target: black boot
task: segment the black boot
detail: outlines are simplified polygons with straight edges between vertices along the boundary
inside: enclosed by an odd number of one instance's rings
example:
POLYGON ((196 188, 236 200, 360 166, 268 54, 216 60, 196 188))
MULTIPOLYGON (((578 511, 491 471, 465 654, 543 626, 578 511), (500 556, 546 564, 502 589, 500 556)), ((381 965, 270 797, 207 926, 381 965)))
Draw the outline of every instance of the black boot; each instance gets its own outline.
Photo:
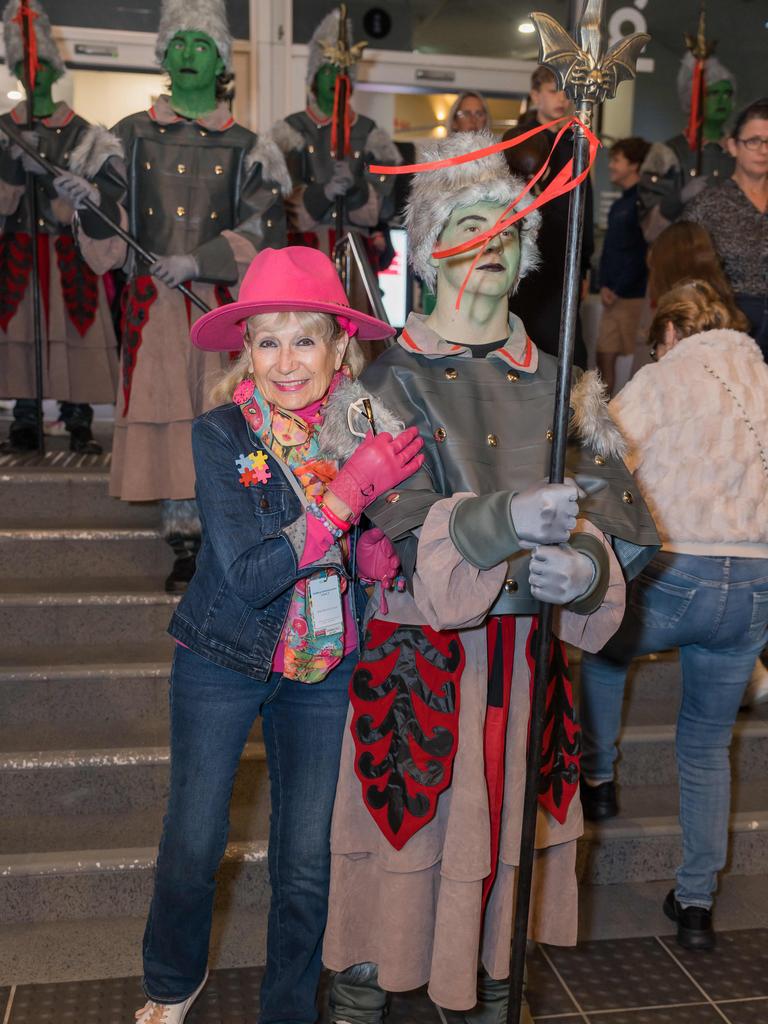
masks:
POLYGON ((167 538, 175 556, 175 561, 172 569, 165 581, 165 592, 170 593, 183 593, 186 589, 194 574, 196 566, 196 557, 200 544, 200 538, 176 534, 167 538))
POLYGON ((103 448, 100 443, 95 440, 89 426, 73 426, 69 428, 70 440, 69 446, 71 451, 82 454, 97 455, 103 453, 103 448))
POLYGON ((19 425, 14 424, 10 430, 8 438, 0 443, 0 454, 12 454, 24 453, 34 451, 39 448, 37 430, 35 426, 19 425))
POLYGON ((580 781, 580 792, 583 814, 586 820, 596 822, 610 819, 618 815, 619 811, 616 793, 616 786, 613 780, 604 782, 592 787, 582 777, 580 781))

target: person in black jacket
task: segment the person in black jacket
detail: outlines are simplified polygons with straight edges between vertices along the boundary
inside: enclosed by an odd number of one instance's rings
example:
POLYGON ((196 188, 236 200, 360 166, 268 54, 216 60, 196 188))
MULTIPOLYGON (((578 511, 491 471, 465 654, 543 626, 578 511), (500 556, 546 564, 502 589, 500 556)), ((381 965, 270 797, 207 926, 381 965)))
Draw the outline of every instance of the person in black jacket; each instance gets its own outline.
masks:
POLYGON ((597 366, 610 394, 615 387, 615 367, 618 356, 633 354, 645 300, 648 277, 645 239, 641 229, 638 199, 638 184, 640 180, 640 168, 650 148, 650 143, 638 136, 618 140, 610 150, 610 182, 623 191, 611 206, 600 262, 599 284, 603 311, 597 342, 597 366))
MULTIPOLYGON (((541 350, 553 355, 558 353, 561 309, 568 217, 569 195, 565 194, 547 203, 542 210, 542 225, 538 240, 542 267, 527 276, 510 302, 510 307, 524 322, 532 339, 541 350)), ((570 106, 566 93, 558 89, 554 74, 547 67, 541 66, 532 74, 530 95, 531 107, 519 126, 503 135, 505 140, 531 128, 567 116, 570 106)), ((566 132, 553 150, 556 132, 548 130, 534 138, 542 140, 540 163, 530 171, 518 163, 520 146, 505 151, 512 173, 532 177, 552 150, 547 180, 558 173, 573 156, 573 141, 571 132, 566 132)), ((592 187, 588 180, 587 185, 581 265, 585 291, 594 248, 592 187)), ((580 320, 577 316, 574 364, 586 369, 587 355, 580 320)))

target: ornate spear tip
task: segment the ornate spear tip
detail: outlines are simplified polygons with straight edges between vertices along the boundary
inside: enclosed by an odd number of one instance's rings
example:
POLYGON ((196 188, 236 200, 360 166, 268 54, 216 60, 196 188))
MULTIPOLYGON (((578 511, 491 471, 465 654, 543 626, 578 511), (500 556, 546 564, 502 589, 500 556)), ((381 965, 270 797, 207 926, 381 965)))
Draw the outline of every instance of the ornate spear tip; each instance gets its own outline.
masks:
POLYGON ((549 68, 556 77, 559 87, 578 103, 599 103, 614 96, 621 81, 635 78, 637 60, 651 37, 644 33, 636 33, 620 39, 605 53, 603 28, 604 0, 588 0, 579 27, 580 46, 552 16, 541 12, 532 12, 529 16, 537 31, 539 39, 539 62, 549 68))
POLYGON ((361 41, 351 46, 349 44, 347 4, 341 3, 338 8, 339 21, 338 26, 338 38, 333 42, 329 42, 323 45, 323 54, 327 61, 338 66, 343 72, 347 72, 350 68, 360 61, 363 51, 368 45, 368 41, 361 41))
POLYGON ((696 35, 685 33, 684 38, 685 44, 688 49, 696 60, 705 60, 716 50, 717 40, 708 41, 706 34, 706 5, 702 2, 699 18, 696 35))

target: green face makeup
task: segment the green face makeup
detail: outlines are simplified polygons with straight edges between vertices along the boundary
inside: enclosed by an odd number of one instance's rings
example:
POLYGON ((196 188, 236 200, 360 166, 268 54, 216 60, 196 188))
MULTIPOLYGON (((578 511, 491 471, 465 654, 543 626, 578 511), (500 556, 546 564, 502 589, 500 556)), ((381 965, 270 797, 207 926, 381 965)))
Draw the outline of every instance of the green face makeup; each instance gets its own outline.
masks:
POLYGON ((703 129, 705 138, 715 141, 719 140, 722 136, 725 123, 733 112, 733 88, 730 82, 725 79, 707 86, 704 107, 704 122, 703 129))
MULTIPOLYGON (((53 112, 56 105, 52 97, 52 86, 59 76, 50 63, 41 59, 36 73, 32 104, 34 116, 40 118, 49 117, 53 112)), ((19 62, 14 69, 17 78, 23 81, 24 69, 23 62, 19 62)))
MULTIPOLYGON (((520 244, 517 224, 512 226, 486 243, 486 247, 468 281, 465 294, 497 298, 505 296, 510 292, 517 278, 520 265, 520 244)), ((468 207, 458 207, 453 211, 440 236, 439 249, 450 248, 467 241, 492 227, 506 208, 496 203, 482 201, 468 207)), ((478 251, 474 249, 466 253, 438 260, 438 289, 457 294, 478 251)))
POLYGON ((195 118, 216 108, 216 79, 225 69, 224 63, 212 38, 203 32, 187 30, 176 33, 169 44, 163 65, 171 77, 171 102, 174 109, 184 116, 195 118))
POLYGON ((325 64, 320 67, 315 78, 314 86, 317 105, 324 115, 330 117, 333 112, 335 85, 339 72, 338 67, 332 64, 325 64))

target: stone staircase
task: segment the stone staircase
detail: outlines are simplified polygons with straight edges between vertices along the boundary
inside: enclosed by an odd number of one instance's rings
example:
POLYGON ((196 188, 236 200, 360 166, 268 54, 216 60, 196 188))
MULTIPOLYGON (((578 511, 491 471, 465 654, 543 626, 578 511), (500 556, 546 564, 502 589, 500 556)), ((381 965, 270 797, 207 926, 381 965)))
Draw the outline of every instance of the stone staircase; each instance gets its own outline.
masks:
MULTIPOLYGON (((110 919, 141 921, 148 906, 168 773, 167 680, 172 644, 164 631, 176 600, 161 590, 172 556, 160 537, 155 507, 118 503, 107 496, 107 458, 59 467, 48 459, 6 468, 0 459, 0 631, 3 639, 0 654, 0 928, 14 943, 35 941, 34 925, 45 939, 76 922, 89 922, 100 936, 110 919)), ((680 847, 673 743, 679 667, 671 656, 656 656, 636 663, 628 690, 620 772, 622 815, 604 826, 588 828, 580 848, 579 870, 587 902, 607 887, 672 878, 680 847)), ((266 854, 269 808, 264 752, 258 725, 250 738, 235 787, 230 842, 219 888, 220 911, 248 913, 248 929, 263 937, 267 903, 266 854)), ((750 712, 739 721, 733 759, 736 784, 732 821, 730 872, 734 875, 768 875, 768 715, 750 712)))

